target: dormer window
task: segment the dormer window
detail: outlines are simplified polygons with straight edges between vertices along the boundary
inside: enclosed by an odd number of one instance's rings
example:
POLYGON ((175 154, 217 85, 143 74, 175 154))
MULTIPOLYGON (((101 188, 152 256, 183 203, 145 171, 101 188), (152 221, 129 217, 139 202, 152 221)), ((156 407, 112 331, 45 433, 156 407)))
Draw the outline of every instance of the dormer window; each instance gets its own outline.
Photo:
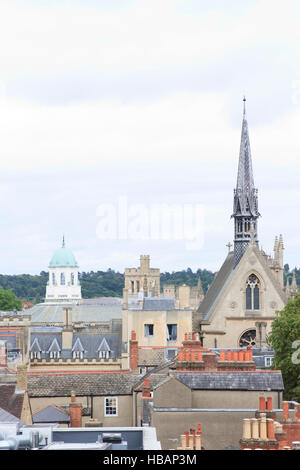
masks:
POLYGON ((40 359, 41 357, 41 353, 38 351, 31 351, 30 355, 31 359, 40 359))
POLYGON ((99 351, 99 358, 103 358, 108 359, 110 356, 110 351, 99 351))
POLYGON ((60 352, 58 351, 50 351, 49 355, 51 359, 58 359, 60 356, 60 352))
POLYGON ((79 350, 75 351, 74 349, 73 354, 73 358, 75 359, 80 358, 78 359, 83 359, 83 351, 77 351, 79 350))
POLYGON ((98 357, 108 359, 110 356, 111 358, 111 352, 112 352, 107 341, 105 337, 104 337, 101 342, 98 348, 98 357))

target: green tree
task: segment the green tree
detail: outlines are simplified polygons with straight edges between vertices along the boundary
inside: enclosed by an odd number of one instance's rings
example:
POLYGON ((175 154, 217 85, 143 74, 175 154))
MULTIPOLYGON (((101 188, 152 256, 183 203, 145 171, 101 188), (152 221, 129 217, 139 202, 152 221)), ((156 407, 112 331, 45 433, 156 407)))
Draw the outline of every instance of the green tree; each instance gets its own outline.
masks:
POLYGON ((287 400, 300 400, 300 312, 300 293, 293 300, 289 300, 284 309, 279 313, 278 317, 274 320, 270 336, 270 340, 275 352, 275 356, 273 364, 273 369, 281 370, 283 378, 285 390, 284 391, 284 398, 287 400))
POLYGON ((12 292, 13 291, 0 289, 0 310, 5 311, 11 311, 15 309, 20 310, 21 310, 22 305, 22 301, 17 298, 16 295, 12 292))

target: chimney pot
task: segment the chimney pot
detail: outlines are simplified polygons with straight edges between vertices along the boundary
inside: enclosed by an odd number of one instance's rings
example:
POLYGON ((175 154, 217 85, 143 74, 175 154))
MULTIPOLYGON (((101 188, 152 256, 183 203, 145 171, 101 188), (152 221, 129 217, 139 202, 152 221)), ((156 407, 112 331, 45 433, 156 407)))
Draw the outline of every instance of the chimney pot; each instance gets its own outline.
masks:
POLYGON ((294 408, 294 417, 296 420, 300 420, 300 404, 296 404, 294 408))
POLYGON ((266 408, 266 404, 265 397, 261 396, 263 397, 259 397, 259 411, 264 411, 266 408))
POLYGON ((273 407, 272 409, 272 397, 267 397, 267 409, 268 411, 272 411, 273 407))
POLYGON ((226 359, 226 355, 224 350, 223 350, 221 351, 220 352, 220 361, 225 361, 226 359))
POLYGON ((267 435, 268 439, 275 440, 275 434, 274 423, 273 419, 267 419, 267 435))
POLYGON ((289 418, 289 403, 287 401, 283 401, 283 418, 284 420, 288 420, 289 418))
POLYGON ((147 387, 148 389, 149 385, 149 378, 146 378, 144 381, 144 387, 147 387))

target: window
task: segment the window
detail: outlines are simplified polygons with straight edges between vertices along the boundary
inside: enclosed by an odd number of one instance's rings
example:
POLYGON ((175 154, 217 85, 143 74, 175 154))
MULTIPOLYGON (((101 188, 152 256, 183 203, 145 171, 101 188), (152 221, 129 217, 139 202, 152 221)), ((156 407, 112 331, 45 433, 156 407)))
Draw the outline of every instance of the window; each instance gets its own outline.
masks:
POLYGON ((99 350, 99 358, 104 358, 108 359, 110 356, 110 351, 103 351, 99 350))
POLYGON ((61 285, 65 285, 65 274, 63 273, 61 273, 60 277, 61 285))
POLYGON ((140 292, 140 281, 137 281, 137 292, 140 292))
POLYGON ((167 324, 167 341, 176 341, 177 339, 177 324, 167 324))
POLYGON ((52 284, 55 285, 56 285, 56 278, 55 273, 52 273, 52 284))
POLYGON ((271 367, 273 363, 273 357, 265 357, 265 367, 271 367))
POLYGON ((108 397, 104 398, 104 415, 109 417, 110 416, 118 416, 118 401, 117 397, 108 397))
POLYGON ((248 278, 246 286, 246 309, 249 310, 259 310, 260 306, 260 291, 259 293, 260 286, 260 282, 256 275, 252 274, 248 278))
POLYGON ((78 358, 82 359, 83 357, 83 352, 81 351, 73 351, 73 357, 74 359, 78 358))
POLYGON ((74 273, 71 273, 71 285, 74 285, 75 281, 75 278, 74 273))
POLYGON ((154 334, 154 325, 152 324, 145 324, 145 336, 153 336, 154 334))
POLYGON ((29 354, 31 355, 31 359, 40 359, 41 356, 39 351, 33 351, 29 354))
POLYGON ((50 351, 50 358, 54 358, 56 359, 60 357, 60 355, 59 351, 50 351))
POLYGON ((178 350, 176 349, 165 349, 165 360, 170 361, 174 359, 177 355, 178 354, 178 350))
POLYGON ((134 281, 131 281, 131 291, 133 294, 134 290, 134 281))

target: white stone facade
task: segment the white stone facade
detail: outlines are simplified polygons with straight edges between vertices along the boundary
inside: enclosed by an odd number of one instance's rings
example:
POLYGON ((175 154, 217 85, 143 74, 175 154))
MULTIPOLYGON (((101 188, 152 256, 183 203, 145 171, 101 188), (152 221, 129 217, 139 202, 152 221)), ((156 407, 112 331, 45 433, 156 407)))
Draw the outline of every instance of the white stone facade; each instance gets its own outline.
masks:
POLYGON ((49 279, 48 284, 46 290, 46 295, 45 302, 58 301, 74 301, 82 299, 81 292, 81 288, 78 277, 78 267, 49 267, 49 279))

